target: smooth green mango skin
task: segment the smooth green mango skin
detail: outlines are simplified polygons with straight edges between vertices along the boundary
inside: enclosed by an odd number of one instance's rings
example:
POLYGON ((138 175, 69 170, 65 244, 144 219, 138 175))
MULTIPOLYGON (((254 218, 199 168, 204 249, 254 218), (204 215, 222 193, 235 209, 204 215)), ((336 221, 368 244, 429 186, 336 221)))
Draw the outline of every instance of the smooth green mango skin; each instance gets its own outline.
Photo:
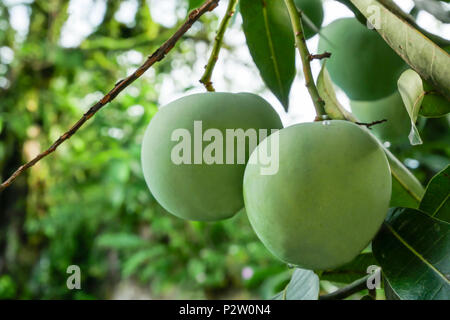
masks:
POLYGON ((353 113, 358 119, 361 122, 369 123, 381 120, 387 120, 387 122, 375 125, 371 129, 374 134, 383 141, 388 141, 392 143, 409 143, 408 137, 411 127, 411 122, 408 114, 401 97, 400 93, 397 91, 391 95, 383 99, 372 101, 351 101, 350 105, 353 113))
POLYGON ((425 117, 433 118, 440 117, 449 113, 450 113, 450 101, 443 96, 431 85, 427 82, 423 80, 423 88, 426 93, 423 100, 421 107, 419 111, 419 114, 425 117))
MULTIPOLYGON (((278 129, 282 128, 281 120, 271 105, 257 95, 246 93, 233 94, 229 93, 204 93, 187 96, 173 102, 161 108, 153 118, 147 129, 143 140, 141 157, 143 170, 146 182, 155 199, 169 212, 183 219, 199 221, 214 221, 229 218, 239 211, 243 206, 242 181, 245 168, 245 164, 196 164, 174 164, 171 159, 172 148, 181 141, 171 141, 172 132, 176 129, 184 128, 190 131, 192 142, 194 138, 194 121, 202 121, 203 133, 210 128, 217 128, 223 133, 224 157, 226 157, 225 146, 225 130, 240 128, 246 130, 250 128, 261 129, 278 129)), ((203 150, 210 142, 203 142, 203 150)), ((193 141, 191 147, 191 153, 193 158, 193 141)), ((247 161, 249 153, 245 156, 247 161)))
POLYGON ((244 175, 244 197, 246 210, 253 229, 269 251, 284 262, 308 269, 323 270, 334 268, 351 261, 367 246, 380 227, 387 213, 391 194, 391 175, 387 159, 378 142, 356 125, 345 121, 336 120, 322 122, 299 124, 281 130, 279 134, 279 172, 274 175, 260 175, 260 164, 254 162, 260 148, 267 148, 267 144, 275 139, 273 134, 259 144, 251 156, 244 175))
MULTIPOLYGON (((324 13, 322 4, 322 0, 296 0, 294 1, 298 9, 303 11, 308 18, 313 22, 316 27, 320 29, 323 22, 324 17, 324 13)), ((303 25, 306 39, 313 37, 317 32, 312 29, 304 20, 303 25)))
POLYGON ((327 59, 326 66, 333 81, 343 90, 344 90, 351 100, 375 100, 383 98, 393 93, 397 88, 397 81, 402 72, 405 68, 405 64, 401 58, 389 47, 375 30, 371 30, 362 25, 354 18, 344 18, 335 21, 325 27, 321 30, 322 36, 319 42, 319 52, 327 51, 332 53, 331 59, 327 59))

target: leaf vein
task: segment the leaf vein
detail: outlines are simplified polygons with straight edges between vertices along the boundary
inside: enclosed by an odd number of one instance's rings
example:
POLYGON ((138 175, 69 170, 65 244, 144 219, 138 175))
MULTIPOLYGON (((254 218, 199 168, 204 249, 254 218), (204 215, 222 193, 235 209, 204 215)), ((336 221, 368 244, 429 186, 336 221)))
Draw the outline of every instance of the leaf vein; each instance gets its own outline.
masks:
POLYGON ((408 249, 415 255, 426 265, 432 270, 440 277, 444 279, 445 282, 450 283, 450 281, 446 278, 444 274, 443 274, 437 269, 434 266, 412 247, 395 231, 391 225, 387 224, 386 225, 387 227, 394 236, 408 249))
POLYGON ((272 39, 272 35, 270 30, 269 21, 267 10, 267 7, 266 7, 263 2, 263 9, 264 23, 267 39, 268 37, 268 42, 269 48, 272 58, 274 70, 277 80, 280 89, 284 97, 284 91, 283 84, 281 79, 281 75, 280 71, 278 67, 278 63, 273 42, 272 39))

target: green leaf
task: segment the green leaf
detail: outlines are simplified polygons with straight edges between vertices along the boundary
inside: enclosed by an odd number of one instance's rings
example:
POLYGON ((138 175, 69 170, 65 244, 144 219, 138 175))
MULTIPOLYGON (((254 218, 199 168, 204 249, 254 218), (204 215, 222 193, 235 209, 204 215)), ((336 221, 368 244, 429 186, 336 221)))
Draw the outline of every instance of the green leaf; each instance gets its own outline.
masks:
POLYGON ((309 39, 313 36, 318 33, 323 22, 324 14, 322 0, 313 0, 315 1, 307 0, 294 0, 296 7, 301 11, 304 30, 305 38, 309 39))
POLYGON ((322 67, 317 79, 317 87, 320 97, 324 100, 325 104, 325 110, 328 116, 332 119, 337 120, 341 120, 348 119, 348 113, 340 103, 336 97, 335 91, 332 83, 331 78, 326 68, 326 62, 322 64, 322 67))
POLYGON ((415 209, 403 208, 393 208, 389 213, 388 217, 373 242, 373 252, 393 290, 401 299, 416 300, 441 299, 446 300, 450 299, 450 224, 431 217, 415 209))
POLYGON ((283 291, 281 292, 280 292, 273 297, 272 300, 285 300, 284 295, 284 291, 283 291))
POLYGON ((383 148, 387 156, 391 170, 392 178, 392 193, 390 207, 402 206, 405 207, 417 208, 424 193, 424 189, 420 182, 387 148, 383 146, 383 148))
POLYGON ((286 266, 284 266, 284 271, 276 275, 267 277, 266 278, 263 283, 260 287, 259 291, 260 291, 263 298, 266 299, 272 296, 276 293, 280 291, 283 293, 292 276, 292 270, 286 270, 286 266))
POLYGON ((432 178, 428 185, 426 189, 425 194, 420 204, 419 209, 427 213, 433 217, 450 223, 450 204, 449 200, 450 188, 450 165, 447 165, 447 167, 432 178))
POLYGON ((290 89, 296 73, 295 64, 295 42, 289 16, 285 5, 279 0, 240 0, 240 10, 243 20, 243 27, 248 47, 251 55, 256 65, 260 72, 262 78, 267 86, 281 102, 286 110, 288 109, 290 89))
POLYGON ((384 288, 386 299, 389 300, 400 300, 400 298, 396 293, 384 275, 383 277, 384 288))
POLYGON ((204 0, 188 0, 188 11, 190 11, 199 7, 204 3, 204 0))
POLYGON ((448 99, 450 98, 450 55, 416 29, 375 0, 350 0, 369 21, 377 20, 376 30, 397 53, 413 69, 425 80, 430 82, 436 89, 448 99), (374 14, 375 11, 380 14, 374 14))
POLYGON ((333 270, 327 270, 322 273, 320 279, 334 282, 345 283, 351 283, 368 275, 367 271, 368 267, 374 265, 378 265, 376 260, 371 252, 366 252, 359 255, 352 261, 340 267, 333 270))
POLYGON ((409 135, 409 140, 412 145, 418 145, 423 143, 417 128, 415 124, 417 120, 424 96, 424 92, 423 87, 422 80, 419 75, 413 70, 409 69, 404 72, 400 77, 398 81, 398 88, 408 113, 411 120, 411 131, 409 135))
POLYGON ((392 182, 392 192, 390 204, 390 207, 399 207, 418 208, 420 199, 417 199, 410 194, 407 189, 405 189, 397 179, 393 179, 392 182))
POLYGON ((286 287, 284 291, 277 294, 273 299, 278 300, 318 300, 319 292, 319 278, 313 271, 297 268, 296 268, 289 283, 286 287))

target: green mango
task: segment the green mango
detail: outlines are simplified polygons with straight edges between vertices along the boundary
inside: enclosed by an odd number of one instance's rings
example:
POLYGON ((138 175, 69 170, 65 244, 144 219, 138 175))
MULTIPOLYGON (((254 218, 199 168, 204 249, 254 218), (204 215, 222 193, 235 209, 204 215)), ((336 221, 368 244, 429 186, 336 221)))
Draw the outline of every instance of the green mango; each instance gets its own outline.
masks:
POLYGON ((411 127, 411 121, 402 99, 400 93, 397 91, 387 97, 373 101, 351 101, 350 105, 351 105, 352 112, 360 122, 371 123, 375 121, 386 120, 386 122, 375 125, 371 127, 372 132, 383 142, 388 141, 392 143, 408 143, 408 137, 411 127))
POLYGON ((343 18, 335 21, 320 30, 322 36, 319 42, 319 52, 327 51, 332 53, 331 59, 327 59, 326 66, 334 83, 340 87, 348 96, 352 100, 360 100, 364 101, 381 99, 393 93, 397 88, 397 80, 406 67, 404 61, 387 45, 379 34, 375 30, 371 30, 360 23, 354 18, 343 18))
POLYGON ((388 211, 391 194, 391 176, 388 161, 379 143, 369 134, 353 123, 339 120, 327 121, 294 125, 281 130, 262 141, 251 155, 244 174, 244 201, 249 220, 256 234, 270 252, 284 262, 306 269, 323 270, 335 268, 351 261, 367 246, 379 229, 388 211), (278 140, 279 149, 279 171, 272 175, 262 175, 260 168, 265 165, 258 160, 258 155, 266 152, 278 140))
MULTIPOLYGON (((302 10, 309 20, 310 20, 319 30, 323 22, 324 17, 324 13, 322 4, 322 0, 295 0, 294 2, 299 10, 302 10)), ((312 37, 317 33, 314 29, 309 26, 307 22, 303 18, 303 23, 305 38, 308 39, 312 37)))
POLYGON ((141 161, 146 182, 155 199, 170 213, 184 219, 200 221, 215 221, 231 217, 243 207, 242 182, 246 162, 251 151, 248 139, 245 140, 245 159, 239 163, 237 147, 230 149, 231 164, 227 164, 226 129, 282 129, 281 120, 272 106, 259 96, 247 93, 213 93, 188 95, 161 108, 152 119, 145 133, 142 145, 141 161), (209 142, 201 139, 208 129, 218 129, 223 138, 222 148, 217 148, 215 155, 223 154, 223 165, 217 161, 210 164, 202 157, 210 145, 217 141, 216 136, 210 136, 209 142), (177 135, 180 130, 189 135, 190 156, 177 148, 185 139, 177 135), (201 121, 201 132, 195 130, 195 121, 201 121), (180 162, 180 157, 186 157, 187 161, 180 162), (195 141, 199 141, 200 151, 196 146, 195 141), (201 161, 196 163, 197 155, 201 161))
POLYGON ((421 116, 432 118, 445 116, 446 114, 450 113, 450 101, 448 100, 442 95, 431 85, 427 82, 423 80, 423 86, 425 93, 424 97, 419 113, 421 116))

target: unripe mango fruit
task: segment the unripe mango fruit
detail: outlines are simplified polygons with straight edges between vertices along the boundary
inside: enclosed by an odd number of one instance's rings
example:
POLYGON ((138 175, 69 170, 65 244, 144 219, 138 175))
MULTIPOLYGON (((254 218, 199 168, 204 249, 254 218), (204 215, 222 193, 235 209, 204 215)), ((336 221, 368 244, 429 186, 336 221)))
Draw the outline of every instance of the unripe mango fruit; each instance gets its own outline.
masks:
POLYGON ((361 24, 354 18, 343 18, 335 21, 321 29, 321 37, 319 43, 319 52, 327 51, 332 53, 331 59, 327 59, 326 66, 334 83, 344 90, 351 100, 375 100, 383 98, 393 93, 397 88, 397 80, 406 67, 404 61, 387 45, 379 34, 375 30, 371 30, 361 24))
POLYGON ((268 144, 275 143, 276 132, 260 143, 251 156, 244 175, 244 197, 247 214, 254 231, 270 252, 283 261, 306 269, 321 270, 335 268, 352 260, 367 246, 380 227, 387 213, 391 194, 391 175, 387 159, 382 149, 377 141, 355 124, 344 121, 336 120, 294 125, 279 131, 279 172, 274 175, 260 175, 261 164, 252 159, 260 152, 266 152, 268 144))
MULTIPOLYGON (((313 24, 314 24, 319 30, 321 26, 324 18, 324 13, 322 4, 322 0, 294 0, 295 3, 298 9, 302 11, 313 24)), ((303 18, 303 23, 305 38, 308 39, 312 37, 317 33, 314 29, 309 26, 307 22, 303 18)))
POLYGON ((424 98, 420 109, 419 114, 425 117, 435 118, 440 117, 446 114, 450 113, 450 101, 448 100, 442 95, 427 81, 423 81, 423 88, 425 92, 424 98))
MULTIPOLYGON (((216 139, 211 137, 210 141, 203 141, 194 130, 194 122, 201 121, 202 129, 201 135, 209 129, 218 129, 225 139, 227 129, 278 129, 282 128, 281 120, 275 110, 263 99, 257 95, 246 93, 234 94, 216 92, 190 95, 172 102, 161 108, 152 119, 145 133, 143 141, 141 159, 145 180, 151 192, 155 198, 166 210, 174 215, 184 219, 200 221, 214 221, 229 218, 239 211, 243 206, 242 181, 246 163, 239 164, 236 159, 237 153, 235 148, 233 164, 220 164, 216 163, 208 164, 204 161, 199 164, 195 164, 195 154, 202 156, 202 151, 216 139), (172 135, 179 129, 187 131, 191 138, 191 152, 190 163, 174 163, 172 156, 173 149, 182 141, 180 137, 174 140, 172 135), (200 155, 194 148, 195 142, 192 140, 200 138, 200 155)), ((227 157, 225 140, 223 142, 223 160, 227 157)), ((246 162, 252 150, 248 150, 245 156, 246 162)))
POLYGON ((350 105, 353 113, 360 122, 369 123, 382 120, 387 120, 386 122, 374 125, 371 129, 374 134, 382 141, 388 141, 392 143, 409 143, 408 137, 411 127, 411 121, 402 99, 400 93, 397 91, 385 98, 373 101, 351 101, 350 105))

